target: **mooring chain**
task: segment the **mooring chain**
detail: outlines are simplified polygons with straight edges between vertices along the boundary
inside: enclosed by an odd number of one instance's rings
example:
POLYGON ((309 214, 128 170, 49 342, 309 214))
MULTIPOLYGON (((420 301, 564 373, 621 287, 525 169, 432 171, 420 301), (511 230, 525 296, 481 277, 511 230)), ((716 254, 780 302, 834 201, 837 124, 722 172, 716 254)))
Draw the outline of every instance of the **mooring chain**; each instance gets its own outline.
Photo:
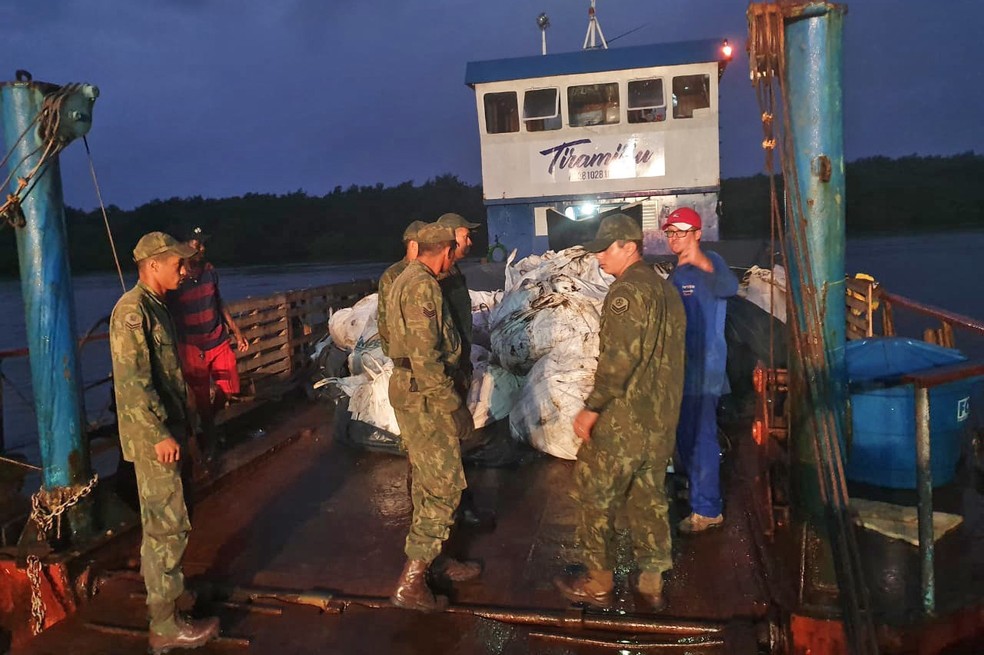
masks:
MULTIPOLYGON (((65 487, 49 492, 42 488, 31 496, 32 509, 29 520, 34 522, 38 529, 37 536, 39 542, 45 539, 54 526, 57 538, 61 537, 61 518, 65 511, 75 505, 92 492, 98 482, 98 474, 94 474, 91 480, 84 486, 65 487)), ((39 634, 43 628, 45 613, 44 603, 41 594, 41 579, 42 567, 40 558, 33 554, 27 556, 27 573, 31 588, 31 598, 32 630, 34 635, 39 634)))
POLYGON ((61 516, 66 510, 75 505, 83 498, 91 492, 98 482, 98 474, 94 474, 91 480, 85 486, 62 487, 52 492, 40 489, 32 495, 32 510, 30 518, 38 527, 38 541, 43 540, 51 530, 52 526, 56 526, 56 539, 61 537, 61 516))
POLYGON ((29 555, 27 558, 27 574, 31 587, 31 602, 32 634, 37 635, 42 631, 45 617, 45 609, 41 594, 41 585, 40 581, 42 568, 40 559, 35 555, 29 555))

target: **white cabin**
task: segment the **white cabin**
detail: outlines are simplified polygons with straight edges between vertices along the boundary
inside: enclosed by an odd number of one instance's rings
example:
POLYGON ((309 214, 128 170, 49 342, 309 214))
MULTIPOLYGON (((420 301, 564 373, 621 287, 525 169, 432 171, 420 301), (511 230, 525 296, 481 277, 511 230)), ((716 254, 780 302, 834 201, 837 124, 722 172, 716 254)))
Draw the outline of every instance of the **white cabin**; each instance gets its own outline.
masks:
POLYGON ((659 221, 678 206, 691 206, 703 216, 705 241, 718 239, 718 193, 720 189, 718 83, 731 54, 722 39, 586 51, 468 63, 465 82, 475 90, 481 146, 484 201, 488 211, 489 240, 519 251, 520 256, 561 248, 594 235, 600 214, 619 207, 642 222, 647 255, 668 252, 659 221))

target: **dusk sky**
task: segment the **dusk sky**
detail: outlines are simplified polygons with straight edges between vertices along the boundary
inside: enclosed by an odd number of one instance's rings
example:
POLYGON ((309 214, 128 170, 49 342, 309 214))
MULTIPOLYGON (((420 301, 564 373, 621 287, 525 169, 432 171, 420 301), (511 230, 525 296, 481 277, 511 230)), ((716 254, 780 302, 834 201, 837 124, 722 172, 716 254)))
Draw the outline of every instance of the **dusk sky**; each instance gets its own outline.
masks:
MULTIPOLYGON (((337 185, 419 182, 450 172, 473 184, 481 180, 474 92, 463 84, 466 61, 539 54, 540 41, 535 19, 542 10, 549 14, 548 47, 551 53, 580 49, 586 29, 588 0, 363 0, 347 3, 330 0, 0 0, 2 79, 13 79, 15 69, 27 69, 36 79, 55 83, 90 82, 101 89, 89 138, 105 201, 127 209, 156 198, 195 196, 217 197, 298 190, 321 196, 337 185)), ((848 3, 845 43, 845 135, 847 160, 874 155, 944 155, 968 151, 984 152, 984 76, 980 60, 984 4, 978 0, 858 0, 848 3)), ((613 47, 704 38, 728 38, 737 52, 722 81, 722 177, 750 175, 762 171, 761 132, 745 55, 747 1, 740 0, 598 0, 599 21, 613 47)), ((66 203, 88 209, 97 205, 80 142, 62 156, 66 203)))

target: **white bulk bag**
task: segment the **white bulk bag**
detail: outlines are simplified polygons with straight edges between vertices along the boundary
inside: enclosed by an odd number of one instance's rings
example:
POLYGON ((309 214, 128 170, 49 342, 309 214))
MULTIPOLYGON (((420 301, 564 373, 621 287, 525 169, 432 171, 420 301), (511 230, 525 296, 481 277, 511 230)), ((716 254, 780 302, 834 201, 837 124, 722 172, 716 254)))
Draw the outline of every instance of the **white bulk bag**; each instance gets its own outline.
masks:
POLYGON ((510 413, 510 430, 514 437, 528 443, 537 449, 556 457, 572 460, 576 458, 581 442, 573 433, 573 421, 592 388, 597 359, 590 356, 572 358, 571 353, 557 351, 546 355, 533 366, 519 400, 510 413))
POLYGON ((363 298, 350 308, 346 308, 336 311, 329 320, 329 332, 335 345, 343 350, 350 351, 354 350, 359 338, 366 329, 370 320, 375 327, 378 304, 378 294, 372 294, 363 298))

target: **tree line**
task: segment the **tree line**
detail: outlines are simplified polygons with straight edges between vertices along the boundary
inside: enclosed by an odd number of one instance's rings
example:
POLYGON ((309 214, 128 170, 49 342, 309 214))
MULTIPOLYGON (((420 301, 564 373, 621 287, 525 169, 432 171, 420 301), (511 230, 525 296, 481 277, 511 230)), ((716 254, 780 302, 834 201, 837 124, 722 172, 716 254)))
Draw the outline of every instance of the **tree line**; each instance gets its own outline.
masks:
MULTIPOLYGON (((216 199, 197 197, 155 200, 127 211, 111 205, 106 209, 122 263, 128 266, 131 248, 142 234, 160 229, 185 239, 197 225, 215 237, 209 242, 209 257, 220 266, 306 262, 387 261, 401 257, 400 235, 410 220, 432 220, 450 210, 476 221, 486 221, 480 185, 469 185, 450 173, 415 186, 411 181, 388 187, 384 185, 337 187, 324 196, 311 195, 302 190, 280 195, 252 193, 239 197, 216 199)), ((984 227, 984 156, 968 153, 947 157, 867 158, 847 164, 847 231, 851 236, 984 227)), ((721 189, 721 238, 769 238, 770 194, 767 176, 723 179, 721 189)), ((72 267, 75 272, 111 270, 114 265, 100 209, 87 212, 67 207, 66 218, 72 267)), ((16 276, 18 267, 14 233, 9 227, 0 231, 0 275, 16 276)), ((473 255, 485 252, 488 238, 483 230, 475 230, 473 255)), ((781 203, 782 179, 777 180, 781 203)))
MULTIPOLYGON (((909 156, 896 159, 877 157, 856 160, 846 165, 846 228, 848 236, 913 233, 941 230, 984 229, 984 170, 984 156, 969 152, 952 156, 909 156)), ((768 238, 770 231, 770 187, 767 175, 722 180, 720 197, 722 208, 721 228, 722 238, 768 238)), ((783 183, 781 178, 776 178, 779 203, 782 208, 783 183)))

